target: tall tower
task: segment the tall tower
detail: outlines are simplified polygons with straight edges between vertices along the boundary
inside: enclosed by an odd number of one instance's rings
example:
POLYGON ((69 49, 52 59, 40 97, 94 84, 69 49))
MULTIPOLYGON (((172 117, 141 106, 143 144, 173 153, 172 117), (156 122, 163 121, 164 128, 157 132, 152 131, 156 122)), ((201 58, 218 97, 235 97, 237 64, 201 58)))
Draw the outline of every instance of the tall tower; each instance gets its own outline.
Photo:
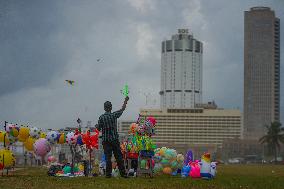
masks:
POLYGON ((269 125, 274 121, 279 121, 280 109, 279 105, 280 103, 280 22, 279 18, 276 18, 274 11, 267 7, 252 7, 249 11, 245 11, 244 18, 244 98, 244 136, 253 139, 258 139, 265 134, 266 130, 264 125, 269 125))
POLYGON ((202 64, 203 46, 201 42, 193 38, 193 34, 189 34, 188 29, 179 29, 177 34, 172 36, 171 40, 167 40, 162 42, 161 66, 161 89, 160 93, 161 97, 161 108, 194 108, 196 103, 202 103, 202 64))

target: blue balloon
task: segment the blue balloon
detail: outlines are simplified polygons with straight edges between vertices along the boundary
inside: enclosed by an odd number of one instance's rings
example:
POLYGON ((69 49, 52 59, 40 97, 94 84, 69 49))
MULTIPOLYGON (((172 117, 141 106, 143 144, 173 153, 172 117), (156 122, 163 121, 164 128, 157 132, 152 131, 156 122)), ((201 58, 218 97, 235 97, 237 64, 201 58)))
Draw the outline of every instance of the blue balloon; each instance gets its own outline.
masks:
POLYGON ((177 169, 176 171, 172 172, 172 176, 176 176, 178 173, 177 169))
POLYGON ((181 176, 184 177, 188 177, 190 172, 191 168, 189 165, 185 165, 185 167, 184 165, 181 171, 181 176))
POLYGON ((83 145, 82 136, 80 134, 77 139, 77 144, 82 145, 83 145))

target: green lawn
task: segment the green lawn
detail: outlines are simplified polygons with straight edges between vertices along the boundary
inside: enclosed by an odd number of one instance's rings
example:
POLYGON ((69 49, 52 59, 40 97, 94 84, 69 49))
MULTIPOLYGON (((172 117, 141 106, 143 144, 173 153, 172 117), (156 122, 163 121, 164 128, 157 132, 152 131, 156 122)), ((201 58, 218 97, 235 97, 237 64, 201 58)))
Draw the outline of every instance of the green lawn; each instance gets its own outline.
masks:
POLYGON ((275 189, 277 188, 284 189, 284 165, 222 165, 217 167, 218 172, 217 177, 213 180, 208 180, 184 178, 169 176, 156 176, 152 179, 148 178, 132 178, 128 179, 118 178, 106 179, 102 177, 86 178, 87 177, 68 178, 48 177, 46 174, 46 169, 40 168, 32 168, 16 171, 13 176, 8 176, 0 177, 0 189, 21 189, 25 188, 32 189, 42 189, 46 188, 59 189, 70 189, 77 188, 88 189, 92 188, 99 189, 105 188, 140 189, 148 188, 159 189, 171 189, 175 188, 179 189, 188 188, 196 189, 205 188, 215 189, 224 188, 236 188, 240 189, 247 188, 265 189, 263 188, 275 189))

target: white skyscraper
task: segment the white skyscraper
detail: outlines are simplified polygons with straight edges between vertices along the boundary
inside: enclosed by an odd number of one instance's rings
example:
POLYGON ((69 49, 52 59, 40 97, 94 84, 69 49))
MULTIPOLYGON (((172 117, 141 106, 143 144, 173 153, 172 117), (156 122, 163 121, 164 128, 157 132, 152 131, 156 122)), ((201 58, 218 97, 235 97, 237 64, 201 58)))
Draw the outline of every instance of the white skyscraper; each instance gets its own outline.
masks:
POLYGON ((161 97, 161 108, 194 108, 195 104, 202 103, 202 64, 203 46, 201 42, 193 38, 193 35, 189 34, 187 29, 179 29, 177 34, 173 35, 171 40, 167 40, 162 42, 161 69, 161 89, 160 93, 161 97))

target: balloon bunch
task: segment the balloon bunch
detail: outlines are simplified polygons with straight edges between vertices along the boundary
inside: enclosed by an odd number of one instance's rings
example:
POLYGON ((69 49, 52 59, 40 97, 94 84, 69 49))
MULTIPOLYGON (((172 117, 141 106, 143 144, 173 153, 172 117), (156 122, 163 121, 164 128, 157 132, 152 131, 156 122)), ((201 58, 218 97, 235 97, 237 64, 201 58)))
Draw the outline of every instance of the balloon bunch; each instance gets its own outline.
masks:
POLYGON ((74 147, 78 145, 82 147, 84 144, 88 150, 89 149, 98 148, 98 131, 93 135, 90 134, 90 132, 86 132, 85 134, 81 133, 81 130, 76 129, 75 132, 71 131, 67 133, 60 133, 57 131, 50 131, 46 133, 42 132, 42 130, 36 127, 30 127, 24 126, 18 127, 17 124, 10 124, 5 121, 4 131, 0 131, 0 142, 4 144, 4 150, 6 151, 1 151, 1 155, 5 155, 0 157, 3 158, 4 165, 0 165, 0 168, 4 166, 6 167, 10 165, 10 163, 4 163, 9 160, 10 154, 11 153, 6 146, 11 145, 17 141, 22 142, 26 150, 33 153, 38 156, 44 158, 51 150, 51 146, 57 144, 68 144, 74 147))
POLYGON ((129 134, 128 139, 121 143, 121 148, 122 152, 134 153, 137 154, 142 150, 152 151, 157 148, 152 138, 151 137, 154 133, 154 128, 156 124, 156 119, 152 117, 148 117, 144 120, 139 114, 139 117, 136 123, 132 123, 129 128, 129 134))
POLYGON ((86 146, 87 149, 90 150, 95 149, 93 148, 98 149, 98 142, 99 132, 96 128, 95 133, 93 136, 89 130, 84 134, 82 134, 82 138, 83 142, 86 146))
POLYGON ((171 175, 175 175, 177 174, 177 170, 182 168, 184 159, 184 156, 181 154, 177 154, 176 150, 167 148, 165 147, 161 147, 163 148, 157 148, 155 151, 154 159, 156 164, 155 164, 154 168, 154 172, 156 173, 160 173, 161 172, 165 174, 171 175))
POLYGON ((129 136, 127 141, 123 142, 121 147, 122 151, 126 151, 133 153, 137 153, 142 150, 151 150, 149 151, 156 149, 156 145, 154 143, 153 139, 150 137, 146 135, 144 136, 138 135, 140 134, 136 134, 132 136, 129 136))
POLYGON ((130 130, 133 134, 133 131, 138 133, 140 135, 146 135, 151 137, 151 136, 155 134, 155 131, 154 131, 156 124, 156 119, 152 117, 148 117, 144 120, 139 114, 139 117, 137 121, 137 123, 138 123, 136 128, 135 129, 135 125, 131 124, 130 129, 130 130))

